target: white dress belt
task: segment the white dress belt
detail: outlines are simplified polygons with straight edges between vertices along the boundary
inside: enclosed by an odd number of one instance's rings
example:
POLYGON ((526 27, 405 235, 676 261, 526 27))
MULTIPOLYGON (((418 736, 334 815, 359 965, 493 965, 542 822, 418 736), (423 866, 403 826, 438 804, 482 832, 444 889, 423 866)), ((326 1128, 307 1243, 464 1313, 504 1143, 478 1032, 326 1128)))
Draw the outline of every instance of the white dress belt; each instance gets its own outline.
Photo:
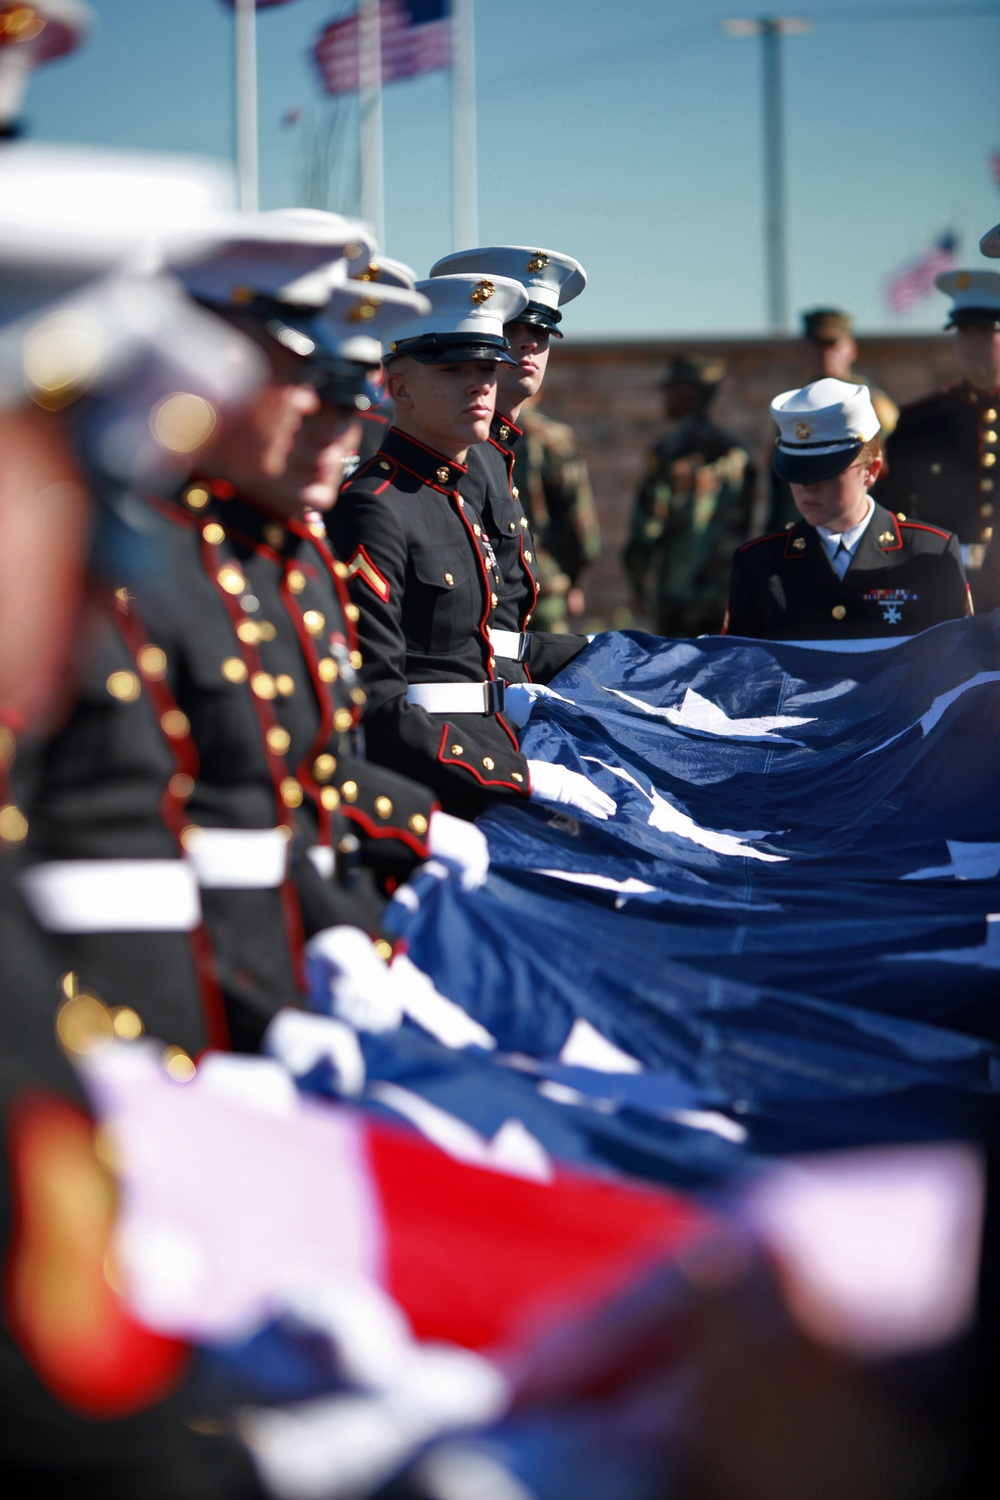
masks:
POLYGON ((26 870, 21 877, 22 891, 39 924, 49 931, 64 933, 89 933, 190 931, 199 924, 201 913, 195 869, 185 860, 137 859, 46 861, 26 870))
POLYGON ((202 827, 188 827, 181 836, 184 849, 195 870, 199 885, 206 889, 269 889, 279 887, 287 876, 291 834, 289 828, 237 829, 202 827))
POLYGON ((491 629, 490 634, 491 645, 494 655, 520 662, 523 658, 530 638, 524 633, 495 629, 491 629))
POLYGON ((477 683, 463 682, 411 684, 407 689, 406 700, 430 713, 441 714, 495 714, 503 711, 505 684, 502 680, 477 683))

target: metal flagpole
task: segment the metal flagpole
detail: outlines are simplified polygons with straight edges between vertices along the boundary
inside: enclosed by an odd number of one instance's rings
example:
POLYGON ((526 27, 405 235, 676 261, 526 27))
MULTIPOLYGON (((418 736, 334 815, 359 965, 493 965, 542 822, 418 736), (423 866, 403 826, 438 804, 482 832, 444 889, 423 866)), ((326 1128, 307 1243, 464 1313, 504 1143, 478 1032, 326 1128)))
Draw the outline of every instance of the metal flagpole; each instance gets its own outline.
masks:
POLYGON ((384 222, 385 216, 382 105, 382 80, 380 0, 359 0, 358 8, 359 84, 359 119, 361 186, 361 216, 371 225, 379 245, 384 244, 384 222))
POLYGON ((453 149, 453 222, 454 248, 458 250, 476 245, 478 241, 478 213, 476 127, 476 101, 473 0, 452 0, 452 127, 453 149))
POLYGON ((258 206, 258 135, 257 112, 256 15, 256 0, 236 0, 235 11, 236 133, 236 153, 239 199, 241 210, 256 213, 258 206))
POLYGON ((766 215, 765 236, 769 323, 774 330, 783 332, 787 325, 786 214, 783 77, 781 47, 782 30, 780 18, 761 21, 764 171, 766 215))

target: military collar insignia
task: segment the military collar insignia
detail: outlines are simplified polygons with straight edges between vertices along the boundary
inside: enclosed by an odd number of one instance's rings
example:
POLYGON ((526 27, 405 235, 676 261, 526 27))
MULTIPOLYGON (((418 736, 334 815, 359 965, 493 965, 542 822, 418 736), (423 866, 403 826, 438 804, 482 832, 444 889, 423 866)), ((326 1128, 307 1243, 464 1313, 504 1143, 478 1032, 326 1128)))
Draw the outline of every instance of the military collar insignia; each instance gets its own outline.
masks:
POLYGON ((490 437, 493 442, 509 450, 513 447, 523 434, 523 429, 515 424, 512 420, 498 412, 491 422, 490 437))
POLYGON ((379 455, 391 460, 414 475, 426 485, 449 493, 457 488, 460 480, 467 472, 466 467, 446 457, 393 426, 388 431, 383 440, 379 455))

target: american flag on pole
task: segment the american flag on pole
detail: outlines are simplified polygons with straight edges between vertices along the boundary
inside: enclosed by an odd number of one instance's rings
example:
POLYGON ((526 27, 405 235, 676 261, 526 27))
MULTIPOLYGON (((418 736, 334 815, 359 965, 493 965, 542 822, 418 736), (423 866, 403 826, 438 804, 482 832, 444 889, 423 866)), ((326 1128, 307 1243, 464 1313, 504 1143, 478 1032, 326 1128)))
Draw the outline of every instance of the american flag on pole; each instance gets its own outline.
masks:
POLYGON ((935 279, 938 275, 956 266, 958 243, 956 235, 950 232, 942 236, 921 256, 894 272, 885 282, 884 293, 886 306, 893 314, 902 315, 909 312, 927 298, 934 289, 935 279))
MULTIPOLYGON (((380 11, 382 78, 383 84, 452 66, 450 0, 381 0, 380 11)), ((355 92, 359 89, 359 21, 356 12, 327 24, 315 43, 314 56, 325 91, 333 95, 355 92)))

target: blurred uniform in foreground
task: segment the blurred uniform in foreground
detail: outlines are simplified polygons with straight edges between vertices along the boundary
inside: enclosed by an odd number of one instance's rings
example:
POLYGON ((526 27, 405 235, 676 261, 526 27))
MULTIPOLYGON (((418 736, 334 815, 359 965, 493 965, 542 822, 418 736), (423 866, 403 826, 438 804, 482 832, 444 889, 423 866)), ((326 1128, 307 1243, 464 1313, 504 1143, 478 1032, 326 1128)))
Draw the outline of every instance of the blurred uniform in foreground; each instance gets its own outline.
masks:
POLYGON ((959 270, 938 275, 935 284, 953 300, 948 327, 955 330, 954 347, 961 378, 943 389, 905 406, 887 448, 889 472, 878 488, 878 501, 895 512, 954 531, 959 539, 977 608, 994 608, 1000 601, 993 563, 988 580, 982 574, 985 554, 995 532, 997 496, 997 464, 1000 400, 1000 273, 984 270, 959 270))
POLYGON ((708 410, 726 368, 721 360, 693 355, 674 358, 664 381, 667 418, 678 425, 649 454, 647 473, 635 500, 629 538, 623 556, 639 612, 652 614, 659 634, 680 638, 720 630, 725 612, 732 549, 748 536, 756 475, 746 448, 712 421, 708 410))
MULTIPOLYGON (((817 308, 802 314, 802 350, 803 384, 829 378, 867 387, 880 424, 879 436, 883 447, 897 424, 900 412, 892 399, 864 376, 855 371, 854 364, 858 353, 850 316, 837 308, 817 308)), ((798 515, 789 485, 772 469, 771 503, 767 524, 769 530, 794 523, 798 515)))
POLYGON ((734 555, 726 633, 767 639, 840 640, 888 635, 910 636, 933 625, 972 613, 957 539, 947 531, 924 524, 902 521, 874 501, 868 492, 881 471, 878 418, 866 387, 825 379, 775 397, 770 410, 779 429, 774 461, 778 473, 789 482, 801 519, 791 527, 747 542, 734 555))
POLYGON ((549 418, 530 400, 523 405, 519 418, 522 436, 515 449, 512 474, 514 498, 521 500, 535 546, 539 591, 532 618, 538 630, 560 633, 569 632, 571 618, 584 614, 585 602, 581 581, 583 573, 600 556, 600 530, 587 468, 572 427, 549 418))

